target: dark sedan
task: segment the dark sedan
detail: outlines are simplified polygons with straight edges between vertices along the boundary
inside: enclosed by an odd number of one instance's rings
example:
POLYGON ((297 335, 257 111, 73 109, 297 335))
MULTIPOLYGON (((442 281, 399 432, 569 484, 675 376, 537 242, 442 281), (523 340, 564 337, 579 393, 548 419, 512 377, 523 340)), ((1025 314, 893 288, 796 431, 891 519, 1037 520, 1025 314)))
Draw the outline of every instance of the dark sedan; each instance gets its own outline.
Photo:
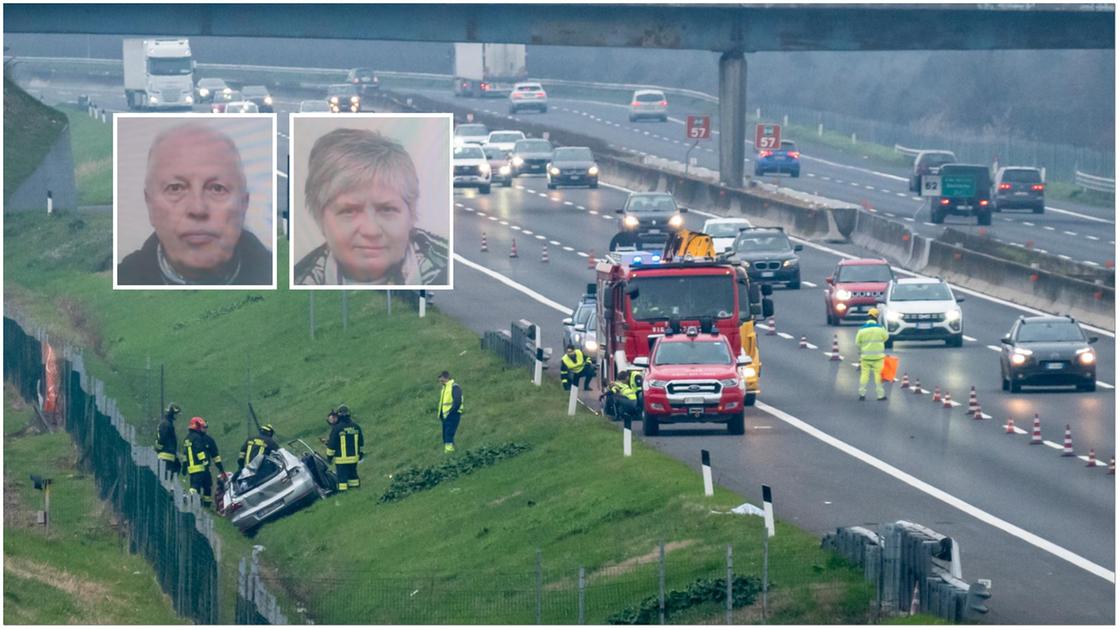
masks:
POLYGON ((1098 341, 1097 337, 1088 337, 1073 318, 1049 316, 1025 317, 1017 319, 1008 335, 1002 339, 1000 358, 1002 387, 1004 391, 1019 392, 1023 385, 1074 385, 1081 391, 1096 391, 1096 353, 1090 345, 1098 341))
POLYGON ((273 98, 266 87, 262 85, 249 85, 242 88, 242 94, 245 100, 251 101, 257 105, 259 112, 266 113, 270 113, 274 112, 273 103, 273 98))
POLYGON ((516 142, 511 155, 511 163, 513 170, 513 176, 517 177, 523 174, 546 174, 547 164, 552 160, 553 146, 548 140, 538 139, 525 139, 516 142))
POLYGON ((561 147, 555 149, 552 160, 548 165, 548 189, 555 189, 561 185, 586 185, 593 189, 598 187, 599 168, 595 161, 591 149, 586 147, 561 147))
POLYGON ((619 223, 620 232, 612 242, 612 251, 620 243, 619 236, 625 240, 636 239, 644 243, 667 241, 671 234, 675 233, 682 227, 684 220, 682 214, 688 210, 677 205, 673 196, 666 192, 636 192, 629 195, 623 208, 615 211, 623 216, 619 223))
POLYGON ((748 269, 749 279, 767 284, 784 283, 791 289, 799 289, 801 282, 799 258, 796 252, 803 250, 803 245, 792 245, 782 228, 746 228, 741 230, 732 247, 731 259, 739 262, 748 269))

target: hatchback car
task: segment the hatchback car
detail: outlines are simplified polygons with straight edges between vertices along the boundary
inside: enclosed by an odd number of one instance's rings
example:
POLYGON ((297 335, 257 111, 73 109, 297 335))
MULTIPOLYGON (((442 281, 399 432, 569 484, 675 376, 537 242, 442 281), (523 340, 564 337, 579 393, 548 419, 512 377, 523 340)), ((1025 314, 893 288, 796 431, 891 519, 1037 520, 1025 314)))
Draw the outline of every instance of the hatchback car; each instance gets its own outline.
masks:
POLYGON ((301 440, 292 440, 287 447, 270 452, 268 456, 258 455, 247 466, 236 473, 227 472, 218 477, 217 513, 227 518, 243 532, 252 533, 266 521, 300 508, 335 492, 338 482, 325 460, 301 440))
POLYGON ((217 100, 230 100, 225 96, 232 93, 232 89, 228 86, 224 80, 219 78, 202 78, 197 82, 196 89, 196 103, 211 103, 217 100))
POLYGON ((539 82, 523 82, 515 84, 509 96, 509 114, 515 114, 524 109, 533 109, 545 114, 548 110, 548 98, 546 92, 539 82))
POLYGON ((361 97, 355 85, 347 83, 341 84, 333 84, 328 87, 326 99, 331 111, 335 113, 347 112, 356 113, 361 111, 361 97))
POLYGON ((553 153, 553 146, 548 140, 538 139, 524 139, 515 143, 511 156, 511 162, 513 170, 513 176, 517 177, 524 174, 547 174, 547 165, 551 161, 553 153))
POLYGON ((950 347, 961 347, 963 343, 963 314, 958 305, 964 298, 956 298, 947 283, 937 278, 904 278, 894 280, 888 285, 885 301, 878 305, 880 320, 885 326, 889 336, 885 344, 887 348, 892 348, 895 341, 910 341, 943 340, 950 347))
POLYGON ((512 183, 512 166, 509 159, 509 153, 493 145, 486 145, 482 147, 491 169, 491 184, 500 184, 506 187, 510 187, 512 183))
POLYGON ((679 230, 684 224, 683 213, 687 212, 687 208, 679 207, 670 193, 662 192, 636 192, 629 195, 623 207, 615 212, 622 215, 619 224, 619 231, 646 243, 653 241, 667 241, 670 235, 679 230))
POLYGON ((269 113, 274 112, 273 105, 273 99, 267 88, 262 85, 250 85, 244 87, 242 90, 243 97, 247 100, 254 102, 257 106, 260 112, 269 113))
POLYGON ((589 356, 596 357, 599 349, 596 337, 596 310, 597 302, 595 293, 589 293, 582 296, 571 317, 563 318, 562 323, 563 328, 562 339, 562 344, 565 349, 569 345, 573 345, 589 356))
POLYGON ((225 104, 224 113, 237 114, 259 113, 259 108, 255 102, 247 100, 241 100, 239 101, 233 101, 225 104))
POLYGON ((346 81, 357 88, 360 95, 364 96, 368 91, 380 89, 380 81, 378 77, 371 68, 360 67, 351 69, 348 72, 346 81))
POLYGON ((548 189, 555 189, 561 185, 586 185, 592 188, 597 188, 599 179, 599 168, 589 147, 559 147, 554 150, 552 159, 548 166, 548 189))
POLYGON ((485 143, 486 146, 492 146, 511 154, 517 142, 526 138, 525 134, 518 130, 496 130, 490 132, 485 143))
POLYGON ((1045 186, 1040 169, 1029 167, 1001 167, 997 172, 993 183, 992 198, 992 206, 994 211, 999 212, 1015 208, 1029 209, 1035 214, 1043 214, 1045 207, 1045 186))
POLYGON ((645 118, 655 119, 664 122, 668 120, 667 110, 668 106, 667 98, 663 92, 658 90, 636 90, 632 96, 629 108, 629 121, 633 122, 645 118))
POLYGON ((761 176, 767 173, 789 173, 791 177, 799 177, 800 171, 800 153, 794 141, 782 140, 778 149, 764 149, 760 151, 756 160, 754 172, 756 176, 761 176))
POLYGON ((827 325, 835 326, 847 319, 864 320, 870 308, 883 301, 890 281, 894 279, 893 271, 886 259, 841 259, 837 265, 832 275, 827 277, 824 292, 827 325))
POLYGON ((717 254, 730 251, 741 230, 752 227, 751 223, 746 219, 740 218, 717 218, 706 220, 701 231, 712 237, 713 246, 717 254))
POLYGON ((454 144, 459 145, 472 143, 481 145, 486 143, 490 132, 488 128, 485 124, 478 124, 461 124, 456 126, 453 136, 454 144))
POLYGON ((766 284, 785 283, 789 289, 800 289, 801 281, 799 258, 796 252, 801 251, 804 246, 792 244, 781 227, 752 227, 741 229, 731 248, 730 260, 739 262, 747 268, 749 279, 766 284))
POLYGON ((1096 391, 1096 355, 1091 345, 1099 338, 1086 336, 1082 329, 1072 317, 1039 316, 1035 317, 1021 316, 1013 325, 1008 335, 1002 338, 1000 361, 1002 390, 1018 393, 1023 385, 1074 385, 1081 391, 1096 391))
POLYGON ((227 111, 227 106, 233 102, 241 102, 245 100, 242 93, 238 90, 223 91, 221 96, 212 101, 210 109, 212 113, 223 113, 227 111))
POLYGON ((481 146, 472 144, 455 147, 453 155, 453 187, 472 187, 477 188, 481 194, 489 194, 491 187, 491 167, 481 146))
POLYGON ((320 100, 301 100, 299 107, 299 113, 312 112, 332 112, 330 105, 324 101, 320 100))
POLYGON ((931 223, 942 224, 947 215, 975 216, 979 226, 987 226, 991 224, 991 195, 990 172, 987 166, 981 165, 952 163, 941 166, 939 172, 941 179, 941 195, 929 197, 931 223))
POLYGON ((921 177, 925 175, 935 175, 939 173, 940 167, 946 164, 958 162, 954 152, 942 150, 933 150, 929 151, 921 151, 915 158, 910 179, 910 192, 921 193, 921 177))

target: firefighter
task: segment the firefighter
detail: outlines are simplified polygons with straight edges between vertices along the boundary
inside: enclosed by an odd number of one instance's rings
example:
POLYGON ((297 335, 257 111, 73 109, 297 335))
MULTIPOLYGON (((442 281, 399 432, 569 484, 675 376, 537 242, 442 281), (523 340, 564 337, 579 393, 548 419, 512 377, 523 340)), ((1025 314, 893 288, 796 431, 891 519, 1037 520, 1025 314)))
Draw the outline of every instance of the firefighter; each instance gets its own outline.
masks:
POLYGON ((335 419, 332 423, 332 429, 326 444, 328 462, 334 461, 336 468, 336 473, 338 480, 337 491, 344 491, 360 487, 360 482, 357 471, 357 464, 364 456, 364 439, 361 428, 353 421, 348 405, 342 404, 331 412, 335 419))
POLYGON ((158 424, 155 448, 159 462, 161 479, 171 480, 179 472, 180 464, 176 449, 178 442, 174 422, 181 409, 177 404, 172 402, 168 406, 165 411, 163 420, 158 424))
POLYGON ((590 359, 580 350, 569 344, 566 349, 566 353, 561 357, 561 379, 565 390, 569 390, 573 384, 578 388, 581 377, 585 379, 583 390, 590 391, 590 385, 593 374, 593 369, 590 359))
POLYGON ((604 411, 615 420, 622 420, 628 417, 632 420, 640 419, 641 408, 639 402, 642 380, 641 371, 635 368, 631 368, 622 372, 617 379, 611 382, 605 395, 604 411))
POLYGON ((442 434, 444 445, 444 454, 455 452, 454 439, 460 422, 463 409, 463 399, 462 388, 451 377, 449 371, 443 370, 438 379, 441 385, 439 404, 437 410, 442 427, 442 434))
POLYGON ((183 442, 182 451, 184 457, 183 464, 185 471, 189 476, 190 492, 200 494, 203 507, 208 507, 212 505, 213 480, 210 471, 211 463, 216 466, 221 475, 225 472, 217 446, 213 439, 206 433, 207 423, 203 418, 195 416, 191 419, 188 425, 189 432, 183 442))
POLYGON ((248 438, 240 450, 238 461, 238 467, 243 468, 248 464, 252 462, 257 455, 262 453, 266 457, 272 452, 280 448, 274 438, 274 429, 270 424, 260 425, 258 436, 248 438))
POLYGON ((881 374, 885 355, 885 343, 889 337, 887 330, 878 322, 879 310, 873 307, 868 312, 869 319, 858 331, 855 340, 856 344, 860 349, 860 365, 859 400, 865 400, 869 376, 873 375, 877 398, 879 401, 887 400, 881 374))

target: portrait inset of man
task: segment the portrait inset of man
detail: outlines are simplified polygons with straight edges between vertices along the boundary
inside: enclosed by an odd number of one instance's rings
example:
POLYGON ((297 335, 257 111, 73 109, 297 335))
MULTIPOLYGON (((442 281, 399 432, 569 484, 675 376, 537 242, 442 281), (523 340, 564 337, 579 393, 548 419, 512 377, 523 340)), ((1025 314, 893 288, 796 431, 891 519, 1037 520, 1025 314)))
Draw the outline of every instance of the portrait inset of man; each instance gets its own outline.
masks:
POLYGON ((118 261, 115 280, 116 287, 187 288, 231 288, 249 286, 274 287, 273 220, 274 206, 269 178, 272 170, 274 125, 268 117, 234 120, 227 118, 185 117, 165 118, 120 116, 116 122, 117 150, 115 228, 118 261), (231 133, 253 148, 255 187, 250 184, 241 150, 231 133), (145 213, 136 208, 136 185, 141 185, 145 213), (139 159, 145 152, 140 147, 155 133, 146 148, 146 160, 139 159), (258 230, 256 234, 245 224, 250 217, 258 230), (251 207, 256 216, 249 217, 251 207))
POLYGON ((396 288, 450 288, 450 123, 443 116, 431 118, 385 117, 358 119, 293 118, 293 140, 297 157, 302 143, 311 146, 305 161, 296 158, 293 168, 293 214, 297 224, 293 230, 293 286, 396 288), (405 144, 393 136, 408 137, 421 155, 420 170, 405 144))

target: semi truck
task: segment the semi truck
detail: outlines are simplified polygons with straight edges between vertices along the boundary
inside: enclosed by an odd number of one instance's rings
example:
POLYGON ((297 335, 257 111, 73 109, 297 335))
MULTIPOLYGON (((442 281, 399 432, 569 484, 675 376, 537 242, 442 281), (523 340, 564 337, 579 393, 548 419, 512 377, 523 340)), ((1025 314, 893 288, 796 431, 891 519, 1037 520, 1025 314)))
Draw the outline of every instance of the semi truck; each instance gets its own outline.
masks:
POLYGON ((193 74, 195 65, 188 40, 184 39, 123 39, 123 72, 126 103, 130 110, 157 110, 192 109, 194 102, 194 79, 193 74))
POLYGON ((527 80, 526 59, 526 46, 519 44, 470 43, 454 43, 454 92, 456 96, 508 97, 515 83, 527 80))

